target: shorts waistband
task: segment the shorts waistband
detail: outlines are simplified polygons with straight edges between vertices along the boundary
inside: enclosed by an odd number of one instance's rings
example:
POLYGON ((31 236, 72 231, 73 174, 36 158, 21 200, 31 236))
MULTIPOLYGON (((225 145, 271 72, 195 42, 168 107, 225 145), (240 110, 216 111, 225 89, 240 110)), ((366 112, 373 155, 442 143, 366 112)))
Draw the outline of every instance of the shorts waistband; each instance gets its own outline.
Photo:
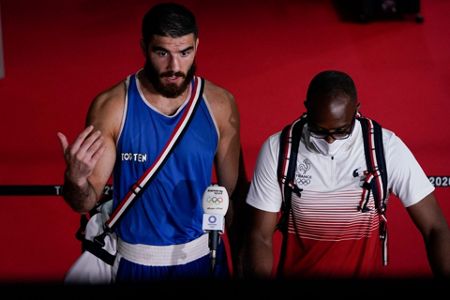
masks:
POLYGON ((181 244, 165 246, 158 246, 139 244, 130 244, 125 242, 119 238, 117 246, 118 248, 118 253, 124 258, 135 263, 148 266, 165 266, 182 265, 196 260, 210 253, 208 245, 208 234, 204 234, 198 238, 185 244, 181 244))

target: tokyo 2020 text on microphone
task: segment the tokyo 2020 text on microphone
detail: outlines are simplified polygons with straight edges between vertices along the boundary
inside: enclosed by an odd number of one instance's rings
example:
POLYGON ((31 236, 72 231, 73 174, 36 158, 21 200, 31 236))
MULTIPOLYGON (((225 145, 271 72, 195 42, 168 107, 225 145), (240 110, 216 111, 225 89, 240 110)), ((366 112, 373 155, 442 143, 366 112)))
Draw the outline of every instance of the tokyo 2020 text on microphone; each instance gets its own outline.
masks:
POLYGON ((204 213, 203 218, 202 227, 205 232, 209 232, 209 244, 211 260, 211 272, 213 273, 215 269, 217 250, 219 239, 219 234, 224 232, 225 215, 228 209, 229 203, 229 197, 225 188, 216 184, 213 184, 208 187, 203 194, 202 203, 204 213))

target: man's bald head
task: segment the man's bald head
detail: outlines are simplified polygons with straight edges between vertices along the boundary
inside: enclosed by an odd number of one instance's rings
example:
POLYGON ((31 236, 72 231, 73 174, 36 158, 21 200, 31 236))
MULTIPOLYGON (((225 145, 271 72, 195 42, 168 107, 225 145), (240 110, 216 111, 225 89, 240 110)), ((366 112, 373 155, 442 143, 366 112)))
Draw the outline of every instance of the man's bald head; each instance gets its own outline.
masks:
POLYGON ((307 110, 308 120, 310 127, 332 132, 343 128, 347 128, 352 122, 358 107, 356 90, 355 85, 351 77, 344 72, 332 70, 328 70, 318 73, 312 80, 308 88, 305 106, 307 110))

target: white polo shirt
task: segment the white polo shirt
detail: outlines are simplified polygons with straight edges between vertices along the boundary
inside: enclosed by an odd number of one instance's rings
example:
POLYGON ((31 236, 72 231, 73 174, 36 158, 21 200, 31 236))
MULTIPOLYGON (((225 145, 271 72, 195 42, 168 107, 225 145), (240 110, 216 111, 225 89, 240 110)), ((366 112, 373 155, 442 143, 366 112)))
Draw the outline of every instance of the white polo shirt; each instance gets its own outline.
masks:
MULTIPOLYGON (((292 195, 292 214, 289 220, 289 233, 296 235, 296 246, 292 242, 288 252, 297 257, 290 261, 288 273, 297 274, 312 274, 321 276, 325 273, 347 276, 363 276, 370 273, 374 265, 373 260, 380 255, 378 234, 379 220, 372 195, 368 204, 369 212, 363 213, 356 208, 360 205, 362 190, 361 185, 364 178, 364 171, 367 170, 362 133, 361 124, 357 120, 352 133, 334 155, 325 155, 316 150, 310 141, 307 124, 304 128, 299 150, 295 175, 295 182, 302 191, 300 199, 296 194, 292 195), (372 253, 371 261, 366 261, 365 254, 361 252, 372 253), (350 262, 342 257, 343 253, 352 256, 350 262), (303 273, 298 268, 309 269, 303 273)), ((418 202, 435 189, 407 146, 391 131, 383 128, 383 138, 389 191, 400 199, 406 208, 418 202)), ((267 138, 261 148, 247 198, 247 204, 264 211, 279 212, 282 202, 282 196, 277 176, 280 131, 267 138)))

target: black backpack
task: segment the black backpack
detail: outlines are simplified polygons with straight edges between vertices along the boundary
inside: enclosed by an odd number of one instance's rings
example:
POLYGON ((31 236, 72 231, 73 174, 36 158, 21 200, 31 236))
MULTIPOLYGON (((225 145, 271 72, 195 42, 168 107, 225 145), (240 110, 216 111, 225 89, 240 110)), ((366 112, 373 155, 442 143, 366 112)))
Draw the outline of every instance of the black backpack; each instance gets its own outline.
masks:
MULTIPOLYGON (((387 175, 382 136, 382 128, 377 122, 365 117, 358 113, 356 117, 360 122, 363 133, 364 144, 366 163, 368 168, 362 188, 363 190, 360 205, 358 209, 363 213, 369 210, 367 206, 370 194, 373 193, 376 208, 380 217, 380 239, 382 240, 383 260, 383 265, 387 265, 387 222, 386 218, 387 182, 387 175)), ((291 214, 291 196, 294 191, 300 198, 302 190, 294 182, 295 176, 297 157, 299 146, 303 128, 307 121, 306 112, 298 119, 284 127, 280 136, 280 148, 278 162, 277 174, 282 194, 282 198, 281 215, 276 228, 283 234, 280 257, 278 267, 280 272, 284 262, 286 251, 289 215, 291 214)))

